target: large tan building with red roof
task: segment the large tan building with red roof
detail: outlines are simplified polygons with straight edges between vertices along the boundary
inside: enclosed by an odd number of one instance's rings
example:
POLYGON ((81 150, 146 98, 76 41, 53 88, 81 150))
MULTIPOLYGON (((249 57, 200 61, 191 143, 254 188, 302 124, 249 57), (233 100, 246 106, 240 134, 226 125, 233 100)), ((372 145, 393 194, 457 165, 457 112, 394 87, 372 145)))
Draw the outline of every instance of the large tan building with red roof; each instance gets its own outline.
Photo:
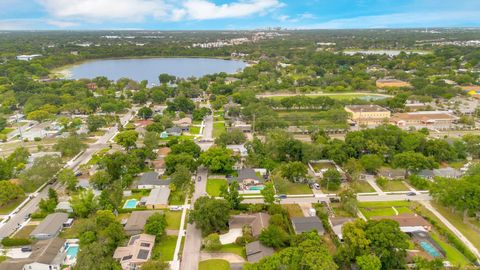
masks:
POLYGON ((395 114, 391 117, 390 122, 400 127, 407 128, 413 127, 419 129, 424 127, 434 129, 448 129, 452 128, 457 121, 458 117, 449 112, 445 111, 418 111, 420 112, 400 113, 395 114))

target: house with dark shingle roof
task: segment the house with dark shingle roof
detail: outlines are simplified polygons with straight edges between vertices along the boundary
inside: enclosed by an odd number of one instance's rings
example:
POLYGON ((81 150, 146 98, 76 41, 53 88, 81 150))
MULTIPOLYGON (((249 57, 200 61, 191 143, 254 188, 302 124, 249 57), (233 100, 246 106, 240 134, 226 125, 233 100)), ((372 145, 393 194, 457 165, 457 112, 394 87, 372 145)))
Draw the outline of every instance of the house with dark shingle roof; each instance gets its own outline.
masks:
POLYGON ((270 247, 268 247, 260 243, 260 241, 255 241, 245 245, 247 260, 249 263, 253 263, 257 262, 263 258, 271 255, 274 253, 274 249, 270 247))
POLYGON ((58 212, 58 213, 49 214, 30 234, 30 237, 41 240, 53 238, 57 236, 63 228, 63 224, 68 220, 68 213, 62 213, 58 212))
POLYGON ((323 225, 320 219, 316 216, 311 216, 309 217, 303 217, 291 218, 292 225, 294 229, 296 234, 300 234, 304 232, 309 232, 313 230, 317 231, 319 235, 323 235, 325 232, 323 225))
POLYGON ((163 186, 167 186, 171 183, 169 179, 159 179, 159 174, 156 172, 146 172, 141 175, 139 180, 137 184, 137 188, 140 189, 151 189, 158 188, 163 186))
POLYGON ((267 227, 269 224, 270 217, 271 216, 266 213, 254 213, 256 214, 248 215, 243 214, 239 215, 232 215, 229 220, 229 228, 232 229, 238 228, 242 228, 245 226, 249 226, 252 230, 252 234, 254 237, 259 235, 263 229, 267 227))

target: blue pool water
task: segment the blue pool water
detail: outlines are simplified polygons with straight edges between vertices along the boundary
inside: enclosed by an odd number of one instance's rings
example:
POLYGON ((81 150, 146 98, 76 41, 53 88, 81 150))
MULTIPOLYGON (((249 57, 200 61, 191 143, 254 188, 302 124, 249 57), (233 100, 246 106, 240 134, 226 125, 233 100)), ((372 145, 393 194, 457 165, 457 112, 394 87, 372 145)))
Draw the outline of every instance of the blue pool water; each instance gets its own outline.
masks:
POLYGON ((264 188, 264 186, 253 186, 248 188, 250 189, 248 190, 263 190, 264 188))
POLYGON ((76 258, 79 248, 78 246, 69 246, 66 253, 69 258, 70 256, 70 259, 72 259, 76 258))
POLYGON ((421 241, 420 244, 421 247, 428 253, 433 257, 440 257, 442 256, 434 246, 433 246, 429 243, 425 241, 421 241))
POLYGON ((138 200, 134 199, 130 199, 126 201, 123 207, 125 209, 131 209, 136 208, 137 204, 138 204, 138 200))

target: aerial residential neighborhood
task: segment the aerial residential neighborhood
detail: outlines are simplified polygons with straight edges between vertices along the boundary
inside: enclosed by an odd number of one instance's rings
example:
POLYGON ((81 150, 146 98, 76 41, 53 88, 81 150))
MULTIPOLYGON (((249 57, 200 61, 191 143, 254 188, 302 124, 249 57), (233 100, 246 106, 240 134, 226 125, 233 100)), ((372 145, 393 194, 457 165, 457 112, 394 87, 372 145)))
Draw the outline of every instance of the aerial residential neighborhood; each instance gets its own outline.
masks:
POLYGON ((0 270, 313 270, 480 269, 480 28, 478 1, 370 1, 213 0, 189 1, 128 0, 114 1, 10 0, 0 4, 0 246, 0 270))

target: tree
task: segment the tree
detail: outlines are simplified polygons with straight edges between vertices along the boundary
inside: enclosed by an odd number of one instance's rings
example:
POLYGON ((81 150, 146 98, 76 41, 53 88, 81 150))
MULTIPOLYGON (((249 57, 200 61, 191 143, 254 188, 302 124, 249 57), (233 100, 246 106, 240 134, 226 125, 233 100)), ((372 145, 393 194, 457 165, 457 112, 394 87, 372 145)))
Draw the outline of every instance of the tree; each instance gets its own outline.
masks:
POLYGON ((87 147, 87 146, 78 135, 72 133, 69 137, 65 138, 60 138, 57 142, 53 147, 55 150, 61 152, 62 156, 71 157, 75 156, 76 155, 87 147))
POLYGON ((41 157, 35 159, 33 165, 28 169, 22 172, 19 177, 22 181, 21 185, 24 190, 28 192, 34 190, 43 184, 48 181, 62 168, 63 162, 61 157, 57 156, 48 155, 41 157))
POLYGON ((362 156, 361 155, 360 162, 363 167, 368 173, 375 174, 379 168, 383 165, 383 160, 377 155, 371 154, 367 154, 362 156))
POLYGON ((176 154, 172 154, 170 153, 165 159, 166 170, 166 174, 171 174, 174 172, 178 165, 186 166, 189 170, 191 172, 195 171, 197 169, 198 165, 197 161, 191 155, 187 153, 176 154))
POLYGON ((351 158, 347 160, 343 167, 344 167, 345 171, 350 175, 353 180, 353 181, 357 181, 359 178, 361 173, 364 169, 360 162, 354 158, 351 158))
POLYGON ((222 185, 221 190, 221 195, 230 205, 231 209, 238 209, 240 204, 243 199, 244 198, 239 195, 238 188, 239 190, 239 185, 237 181, 232 181, 228 186, 227 188, 227 185, 222 185))
POLYGON ((48 119, 53 116, 47 111, 43 110, 36 110, 27 114, 27 119, 32 120, 38 121, 40 122, 44 121, 48 119))
POLYGON ((204 248, 208 251, 216 251, 220 249, 222 245, 220 241, 219 235, 216 233, 212 233, 203 239, 203 244, 204 248))
POLYGON ((89 131, 91 132, 95 132, 96 131, 107 124, 105 119, 103 116, 89 115, 86 122, 87 122, 87 126, 89 131))
POLYGON ((173 83, 176 79, 176 77, 175 76, 164 73, 163 73, 159 75, 159 81, 163 84, 169 83, 173 83))
POLYGON ((380 260, 377 256, 370 254, 366 254, 368 255, 363 255, 356 258, 356 263, 359 269, 360 270, 379 270, 382 268, 382 264, 380 260))
POLYGON ((354 190, 349 188, 339 193, 341 205, 343 209, 349 213, 353 216, 357 216, 358 207, 358 203, 356 194, 354 190))
POLYGON ((266 246, 272 247, 275 248, 286 247, 290 239, 288 233, 284 231, 281 227, 274 225, 269 225, 267 228, 263 229, 259 237, 260 242, 266 246))
POLYGON ((275 191, 274 184, 271 182, 267 182, 264 187, 261 191, 261 195, 263 196, 264 203, 268 205, 270 205, 274 203, 275 201, 275 191))
POLYGON ((54 189, 50 188, 49 187, 48 194, 48 198, 46 199, 41 199, 40 203, 39 204, 39 208, 42 212, 47 213, 53 213, 58 203, 58 197, 57 193, 54 189))
POLYGON ((3 117, 0 117, 0 132, 4 130, 7 124, 7 120, 3 117))
POLYGON ((95 172, 90 179, 90 183, 97 189, 102 190, 109 186, 110 185, 112 181, 112 177, 109 175, 107 171, 103 170, 99 170, 95 172))
POLYGON ((180 140, 178 144, 171 146, 171 153, 169 154, 178 154, 185 153, 189 154, 195 158, 199 157, 201 152, 201 148, 194 142, 190 140, 180 140))
POLYGON ((231 171, 234 164, 235 164, 235 160, 233 157, 233 151, 224 147, 217 146, 213 146, 206 151, 201 154, 199 159, 200 163, 206 166, 211 172, 218 173, 227 173, 231 171))
POLYGON ((123 131, 117 134, 117 136, 115 138, 115 142, 120 145, 124 147, 127 150, 131 149, 132 147, 136 146, 136 142, 138 138, 139 134, 134 130, 126 130, 128 131, 123 131))
POLYGON ((230 208, 228 204, 225 200, 219 200, 203 196, 196 200, 194 206, 194 210, 191 211, 190 220, 196 223, 196 227, 201 229, 203 235, 208 235, 215 232, 220 232, 224 231, 228 229, 228 225, 229 215, 230 208))
POLYGON ((393 166, 403 168, 406 170, 406 175, 410 171, 417 172, 423 169, 432 169, 438 167, 438 164, 430 157, 425 157, 423 154, 410 151, 401 153, 395 155, 392 162, 393 166))
POLYGON ((167 221, 164 213, 155 213, 148 218, 144 228, 145 232, 145 233, 149 234, 154 235, 159 239, 165 235, 165 230, 167 225, 167 221))
POLYGON ((153 110, 151 108, 147 107, 143 107, 139 109, 137 115, 142 118, 145 119, 147 119, 151 118, 153 114, 153 110))
POLYGON ((85 190, 80 192, 78 195, 74 196, 70 199, 71 206, 75 214, 79 217, 85 218, 94 213, 98 208, 98 204, 94 194, 92 190, 88 189, 90 190, 85 190))
POLYGON ((143 142, 146 148, 150 150, 153 150, 158 148, 159 146, 160 138, 157 132, 151 132, 147 131, 144 136, 144 138, 143 142))
POLYGON ((67 190, 72 191, 74 191, 76 188, 78 181, 78 180, 73 170, 69 168, 63 168, 58 174, 58 179, 60 182, 61 183, 66 186, 67 190))
POLYGON ((281 175, 289 180, 289 181, 294 182, 303 182, 305 179, 308 172, 308 169, 306 165, 301 162, 297 161, 293 162, 290 162, 285 164, 280 167, 281 175))
POLYGON ((17 185, 9 181, 0 181, 0 206, 2 206, 10 202, 11 201, 21 197, 24 195, 24 191, 17 185))
POLYGON ((335 169, 330 168, 325 172, 323 173, 322 184, 327 190, 336 190, 340 187, 341 183, 341 174, 335 169))
POLYGON ((242 144, 246 142, 246 138, 245 134, 240 130, 238 129, 233 129, 230 131, 221 133, 215 140, 215 144, 224 146, 232 144, 242 144))
POLYGON ((173 112, 178 111, 186 113, 192 113, 195 108, 195 105, 193 101, 188 98, 184 96, 176 96, 172 102, 167 102, 168 106, 166 110, 169 111, 173 112))
POLYGON ((176 168, 175 167, 175 171, 171 176, 171 183, 175 185, 175 187, 179 188, 184 191, 187 185, 191 180, 191 174, 188 168, 182 164, 178 164, 176 168))

